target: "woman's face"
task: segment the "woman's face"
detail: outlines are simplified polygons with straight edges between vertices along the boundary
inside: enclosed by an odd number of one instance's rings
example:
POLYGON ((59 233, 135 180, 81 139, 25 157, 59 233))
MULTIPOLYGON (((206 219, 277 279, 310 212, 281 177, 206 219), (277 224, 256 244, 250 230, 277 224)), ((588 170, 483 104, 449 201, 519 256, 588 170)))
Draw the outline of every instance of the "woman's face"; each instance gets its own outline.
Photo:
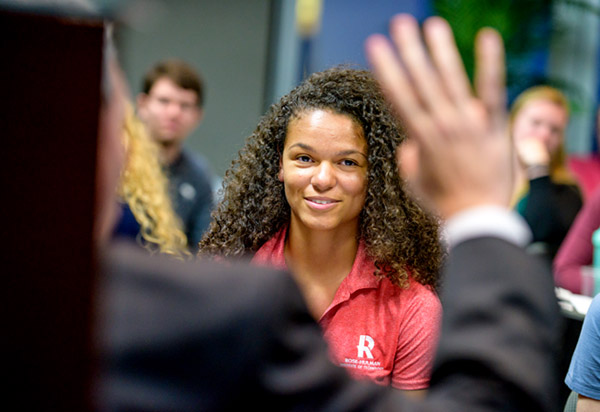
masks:
POLYGON ((516 115, 513 124, 512 132, 515 143, 519 142, 526 139, 535 139, 543 143, 551 156, 555 154, 557 150, 561 145, 563 140, 563 136, 568 123, 568 116, 565 110, 557 104, 547 100, 539 100, 528 101, 516 115))
POLYGON ((345 228, 357 230, 359 215, 364 206, 367 186, 367 146, 361 127, 349 116, 322 110, 311 110, 290 121, 284 146, 278 179, 284 183, 286 197, 291 209, 291 227, 298 225, 311 230, 333 230, 345 228))

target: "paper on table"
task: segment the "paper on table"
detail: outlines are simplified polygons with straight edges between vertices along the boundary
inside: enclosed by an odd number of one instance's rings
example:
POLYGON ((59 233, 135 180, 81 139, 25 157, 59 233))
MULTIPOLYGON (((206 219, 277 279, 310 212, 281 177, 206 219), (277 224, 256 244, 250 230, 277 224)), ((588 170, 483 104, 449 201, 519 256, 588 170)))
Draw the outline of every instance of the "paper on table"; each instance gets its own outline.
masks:
POLYGON ((558 299, 564 301, 568 303, 579 313, 585 315, 588 310, 593 298, 592 297, 576 294, 573 293, 565 289, 559 287, 555 287, 555 292, 558 299))

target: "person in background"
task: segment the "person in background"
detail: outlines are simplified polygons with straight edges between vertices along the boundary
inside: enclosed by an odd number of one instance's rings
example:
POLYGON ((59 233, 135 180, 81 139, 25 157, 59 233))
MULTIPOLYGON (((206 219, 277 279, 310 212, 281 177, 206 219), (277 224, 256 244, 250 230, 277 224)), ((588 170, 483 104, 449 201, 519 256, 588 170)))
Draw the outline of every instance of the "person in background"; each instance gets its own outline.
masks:
POLYGON ((553 263, 554 276, 556 285, 577 294, 582 293, 582 276, 581 271, 583 266, 588 266, 593 263, 594 249, 592 241, 592 235, 600 226, 600 187, 585 203, 575 220, 559 250, 553 263))
POLYGON ((511 107, 510 116, 510 128, 516 149, 517 164, 515 168, 516 185, 515 208, 526 220, 532 231, 532 250, 544 256, 550 264, 554 258, 575 217, 582 205, 582 198, 574 178, 570 174, 565 163, 565 155, 563 145, 564 135, 569 119, 569 110, 567 98, 557 89, 547 86, 537 86, 526 90, 519 95, 511 107))
POLYGON ((122 137, 126 153, 125 166, 121 174, 117 191, 119 196, 121 207, 120 218, 114 232, 114 237, 127 237, 135 240, 151 252, 159 252, 180 257, 189 256, 186 237, 182 230, 181 223, 174 211, 168 193, 168 182, 163 172, 159 158, 158 148, 154 142, 150 140, 144 127, 136 117, 132 105, 128 104, 126 108, 122 137))
POLYGON ((314 318, 318 320, 331 347, 334 362, 347 368, 350 374, 417 394, 428 386, 431 364, 437 340, 441 310, 436 290, 442 255, 437 221, 425 213, 407 194, 398 173, 394 153, 405 136, 385 101, 378 85, 369 71, 338 66, 312 75, 270 108, 226 174, 222 201, 216 207, 211 225, 200 245, 200 254, 232 258, 252 255, 252 262, 291 270, 299 284, 314 318))
POLYGON ((569 168, 576 177, 579 184, 583 192, 584 199, 586 200, 590 198, 598 187, 600 187, 600 154, 598 153, 600 142, 600 106, 598 106, 595 119, 596 135, 596 143, 595 151, 587 155, 570 155, 568 158, 568 164, 569 168))
POLYGON ((597 295, 593 300, 584 319, 582 330, 570 364, 569 370, 565 379, 565 382, 569 388, 578 394, 576 412, 600 412, 600 295, 597 295))
POLYGON ((145 124, 152 139, 160 145, 162 160, 166 166, 166 173, 169 180, 171 199, 175 210, 182 222, 190 251, 196 251, 198 242, 209 224, 213 201, 212 174, 206 160, 200 155, 186 148, 183 143, 203 119, 204 85, 198 72, 186 62, 174 58, 156 63, 145 75, 142 84, 142 91, 137 97, 137 113, 145 124))

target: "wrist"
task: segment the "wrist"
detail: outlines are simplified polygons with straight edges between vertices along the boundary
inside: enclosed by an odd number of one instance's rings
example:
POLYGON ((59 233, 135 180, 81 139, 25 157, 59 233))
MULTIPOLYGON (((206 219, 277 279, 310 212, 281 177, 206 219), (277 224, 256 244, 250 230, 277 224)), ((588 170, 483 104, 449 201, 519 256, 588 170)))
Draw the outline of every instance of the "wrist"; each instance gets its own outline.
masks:
POLYGON ((508 201, 497 196, 491 195, 487 196, 475 196, 471 198, 466 197, 461 199, 457 199, 455 198, 446 202, 439 202, 439 208, 438 206, 439 216, 445 221, 449 220, 461 214, 467 210, 480 208, 483 207, 493 207, 501 209, 508 209, 508 201))

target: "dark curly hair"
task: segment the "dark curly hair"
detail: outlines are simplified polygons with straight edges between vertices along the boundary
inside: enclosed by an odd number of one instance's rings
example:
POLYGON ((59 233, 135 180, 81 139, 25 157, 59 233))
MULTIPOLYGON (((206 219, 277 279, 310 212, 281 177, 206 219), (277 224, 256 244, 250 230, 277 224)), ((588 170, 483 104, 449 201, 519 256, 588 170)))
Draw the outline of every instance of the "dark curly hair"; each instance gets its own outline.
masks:
POLYGON ((213 212, 210 226, 200 243, 200 255, 231 257, 244 257, 255 252, 283 226, 290 221, 291 212, 284 193, 284 184, 278 180, 280 161, 290 120, 312 110, 320 109, 350 116, 362 129, 368 145, 368 180, 365 204, 359 218, 359 236, 375 263, 377 276, 385 276, 400 287, 408 287, 408 268, 412 269, 414 279, 422 284, 437 287, 439 270, 443 255, 443 250, 438 237, 439 224, 408 196, 397 170, 395 150, 405 137, 404 133, 383 97, 381 90, 369 71, 339 66, 312 75, 270 108, 225 174, 222 200, 213 212))

